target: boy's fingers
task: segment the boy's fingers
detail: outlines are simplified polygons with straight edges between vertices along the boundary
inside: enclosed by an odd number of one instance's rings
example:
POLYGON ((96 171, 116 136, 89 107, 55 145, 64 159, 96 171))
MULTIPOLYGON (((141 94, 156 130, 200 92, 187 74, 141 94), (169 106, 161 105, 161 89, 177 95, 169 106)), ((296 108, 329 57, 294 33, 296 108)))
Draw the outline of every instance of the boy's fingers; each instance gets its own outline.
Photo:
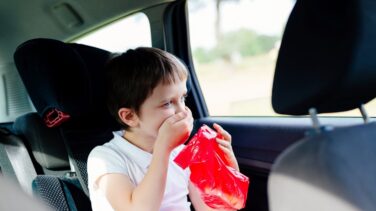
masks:
POLYGON ((187 113, 185 112, 180 112, 178 113, 174 115, 173 115, 166 120, 169 121, 171 123, 175 123, 183 119, 187 116, 187 113))
POLYGON ((187 115, 186 116, 193 119, 192 114, 189 108, 187 107, 185 107, 185 111, 187 115))
POLYGON ((186 105, 185 109, 187 112, 191 114, 191 111, 186 105))
POLYGON ((227 154, 230 154, 231 152, 229 149, 221 145, 218 146, 227 154))
POLYGON ((231 148, 231 144, 227 141, 217 138, 216 139, 217 143, 218 143, 222 146, 226 147, 227 148, 231 148))
POLYGON ((230 134, 219 125, 216 123, 214 123, 213 126, 217 131, 219 133, 224 137, 224 139, 231 142, 232 138, 230 134))
POLYGON ((188 128, 189 131, 192 131, 193 127, 193 121, 194 121, 193 117, 186 112, 182 112, 175 115, 173 115, 178 117, 173 118, 171 124, 173 124, 179 127, 183 126, 188 128))

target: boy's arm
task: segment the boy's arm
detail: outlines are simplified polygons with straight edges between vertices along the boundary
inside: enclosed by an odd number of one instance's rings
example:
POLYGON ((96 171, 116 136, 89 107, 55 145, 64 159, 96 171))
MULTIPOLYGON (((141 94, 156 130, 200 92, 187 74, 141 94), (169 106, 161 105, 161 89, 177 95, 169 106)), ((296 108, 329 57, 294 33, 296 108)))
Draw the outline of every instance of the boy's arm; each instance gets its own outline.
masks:
MULTIPOLYGON (((196 211, 220 211, 219 209, 215 209, 211 208, 205 204, 203 200, 201 199, 199 190, 198 190, 196 186, 194 186, 190 181, 189 183, 189 196, 194 207, 196 211)), ((231 210, 226 210, 222 209, 221 211, 233 211, 231 210)))
POLYGON ((118 174, 107 174, 101 177, 98 182, 99 188, 103 190, 108 200, 114 209, 115 210, 135 210, 139 211, 148 210, 159 210, 164 193, 165 187, 169 153, 160 151, 154 153, 149 169, 141 183, 137 187, 132 184, 130 180, 126 175, 118 174))
POLYGON ((134 186, 127 176, 119 174, 105 174, 96 181, 100 189, 103 190, 112 207, 116 210, 146 211, 159 210, 162 202, 165 189, 170 152, 177 146, 184 143, 192 129, 192 124, 193 120, 190 112, 181 112, 166 119, 159 130, 157 139, 155 143, 151 162, 148 170, 144 177, 138 186, 134 186))

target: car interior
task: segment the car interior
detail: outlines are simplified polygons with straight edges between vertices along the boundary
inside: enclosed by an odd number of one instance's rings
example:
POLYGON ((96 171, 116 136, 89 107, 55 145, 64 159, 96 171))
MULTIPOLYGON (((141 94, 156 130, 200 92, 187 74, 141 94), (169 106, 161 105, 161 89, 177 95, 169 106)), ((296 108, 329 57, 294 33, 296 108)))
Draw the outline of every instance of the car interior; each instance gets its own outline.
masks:
POLYGON ((318 1, 314 3, 307 1, 298 1, 295 6, 286 25, 275 73, 273 93, 273 107, 279 113, 298 115, 305 114, 310 115, 313 121, 313 128, 306 134, 304 138, 286 149, 276 160, 269 176, 268 185, 269 204, 271 210, 372 210, 376 208, 374 200, 376 195, 374 187, 375 181, 374 177, 375 169, 374 165, 369 162, 375 158, 375 123, 371 121, 363 105, 374 98, 373 85, 376 78, 374 68, 376 64, 372 58, 372 50, 376 48, 374 38, 376 32, 373 26, 376 24, 373 14, 364 14, 375 6, 369 1, 363 1, 357 2, 354 8, 354 2, 342 3, 340 9, 335 2, 318 1), (351 109, 359 109, 363 116, 363 123, 340 128, 336 127, 329 127, 320 123, 317 113, 330 112, 336 112, 351 109), (319 18, 313 11, 323 9, 319 18), (306 40, 310 40, 309 44, 303 45, 306 40), (332 21, 324 20, 322 16, 332 21), (317 24, 322 27, 316 29, 317 24), (304 51, 307 46, 310 50, 304 51), (300 85, 305 82, 305 86, 300 85))
MULTIPOLYGON (((86 161, 90 152, 94 147, 108 142, 120 127, 110 115, 106 107, 106 92, 104 84, 104 66, 114 52, 100 47, 79 43, 76 40, 120 19, 141 12, 149 19, 151 46, 162 49, 175 55, 186 65, 189 71, 187 106, 191 109, 195 120, 193 135, 200 126, 218 123, 232 135, 232 146, 242 173, 249 177, 250 183, 246 204, 242 210, 256 211, 301 210, 376 210, 375 169, 372 160, 375 156, 374 125, 365 105, 375 97, 373 90, 375 61, 372 57, 376 46, 374 39, 376 33, 375 4, 370 0, 344 1, 335 0, 329 3, 323 0, 291 0, 292 10, 287 16, 273 71, 273 83, 270 103, 277 115, 222 115, 213 115, 207 103, 209 99, 203 91, 207 85, 200 81, 199 71, 194 60, 188 5, 196 3, 199 9, 203 1, 195 0, 110 0, 79 1, 69 0, 57 1, 37 0, 29 1, 15 0, 0 2, 0 21, 2 28, 0 39, 0 127, 0 175, 14 182, 27 194, 32 196, 53 210, 91 210, 87 181, 86 161), (317 114, 346 111, 359 108, 359 116, 321 116, 317 114)), ((234 87, 223 85, 225 89, 235 93, 251 94, 254 90, 238 90, 234 87)), ((254 2, 249 0, 222 1, 222 7, 233 2, 254 2)), ((10 210, 6 200, 0 200, 0 206, 10 210)), ((131 36, 142 36, 130 30, 125 31, 131 36)), ((217 90, 222 99, 230 96, 217 90)), ((211 1, 219 5, 221 0, 211 1)), ((133 42, 125 39, 124 43, 133 42)))

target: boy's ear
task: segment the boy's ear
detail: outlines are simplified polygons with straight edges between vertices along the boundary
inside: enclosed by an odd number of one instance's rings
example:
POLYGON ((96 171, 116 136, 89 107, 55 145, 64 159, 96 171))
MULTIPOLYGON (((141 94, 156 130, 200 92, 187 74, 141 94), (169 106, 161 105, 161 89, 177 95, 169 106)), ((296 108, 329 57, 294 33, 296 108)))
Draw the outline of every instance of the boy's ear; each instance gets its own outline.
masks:
POLYGON ((120 108, 118 112, 119 118, 126 124, 131 127, 136 127, 138 124, 138 118, 134 111, 132 109, 126 108, 120 108))

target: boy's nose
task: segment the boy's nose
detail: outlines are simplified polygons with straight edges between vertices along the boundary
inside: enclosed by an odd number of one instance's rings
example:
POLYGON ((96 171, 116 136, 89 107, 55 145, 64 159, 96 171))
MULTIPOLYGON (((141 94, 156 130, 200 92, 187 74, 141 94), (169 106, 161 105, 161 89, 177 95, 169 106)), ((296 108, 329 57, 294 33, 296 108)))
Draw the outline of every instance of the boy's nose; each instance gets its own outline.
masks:
POLYGON ((186 111, 185 107, 185 103, 178 103, 176 107, 175 113, 177 114, 177 113, 181 112, 186 111))

